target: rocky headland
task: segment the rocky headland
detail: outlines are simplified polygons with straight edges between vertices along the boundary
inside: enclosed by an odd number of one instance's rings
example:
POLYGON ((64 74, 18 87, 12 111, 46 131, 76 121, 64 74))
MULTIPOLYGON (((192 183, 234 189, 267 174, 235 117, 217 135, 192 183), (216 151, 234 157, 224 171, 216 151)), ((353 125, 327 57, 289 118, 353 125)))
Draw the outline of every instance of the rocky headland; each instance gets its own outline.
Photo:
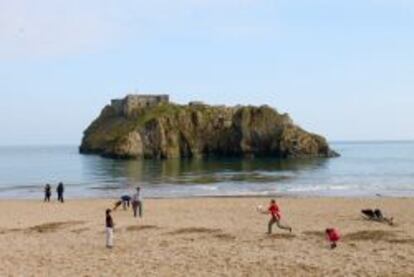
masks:
POLYGON ((143 158, 148 159, 188 158, 197 157, 264 157, 287 158, 312 157, 334 157, 339 155, 329 148, 326 138, 308 132, 293 123, 288 114, 282 114, 268 106, 239 106, 231 107, 206 105, 200 102, 192 102, 187 105, 171 104, 167 95, 129 95, 123 99, 115 100, 104 108, 99 117, 85 130, 79 152, 86 154, 98 154, 105 157, 127 159, 143 158))

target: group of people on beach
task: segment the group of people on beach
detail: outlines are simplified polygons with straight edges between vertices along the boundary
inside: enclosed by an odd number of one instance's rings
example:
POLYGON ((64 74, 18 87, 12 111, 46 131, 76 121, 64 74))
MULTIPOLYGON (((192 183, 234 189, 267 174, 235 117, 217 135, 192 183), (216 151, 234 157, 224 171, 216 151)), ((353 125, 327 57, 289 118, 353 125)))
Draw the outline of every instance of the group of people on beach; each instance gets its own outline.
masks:
POLYGON ((134 193, 132 197, 128 195, 124 195, 120 197, 120 199, 116 202, 115 203, 113 209, 114 211, 122 205, 124 210, 125 210, 131 206, 132 206, 134 217, 138 217, 136 216, 142 217, 143 209, 143 201, 140 187, 136 187, 136 193, 134 193))
MULTIPOLYGON (((267 234, 271 235, 272 233, 272 228, 275 223, 279 229, 287 230, 291 233, 293 228, 281 222, 282 218, 282 217, 280 209, 278 205, 274 199, 272 199, 267 210, 263 210, 261 206, 258 209, 261 213, 270 215, 270 219, 268 223, 268 229, 267 234)), ((340 236, 339 232, 337 228, 327 228, 325 231, 327 238, 331 244, 332 249, 336 248, 338 242, 340 238, 340 236)))
MULTIPOLYGON (((64 203, 64 186, 62 182, 60 182, 56 188, 57 196, 57 200, 62 203, 64 203)), ((44 190, 44 202, 50 202, 52 194, 52 188, 50 184, 46 184, 44 190)))
POLYGON ((137 187, 135 192, 132 196, 126 195, 121 196, 119 200, 115 202, 113 209, 106 209, 105 214, 106 218, 105 222, 106 232, 106 247, 111 249, 113 246, 113 237, 114 239, 113 231, 115 225, 111 213, 112 211, 116 211, 122 204, 124 210, 127 210, 131 205, 133 212, 133 216, 142 218, 143 214, 143 199, 140 187, 137 187))
MULTIPOLYGON (((261 207, 259 209, 260 213, 269 214, 271 218, 270 219, 268 225, 268 235, 272 234, 272 227, 275 223, 278 228, 286 230, 292 233, 292 229, 289 225, 282 224, 281 219, 282 219, 281 212, 279 207, 274 199, 272 199, 267 210, 263 211, 261 207)), ((362 212, 364 218, 371 221, 386 223, 390 225, 394 225, 393 217, 389 218, 384 216, 380 209, 364 209, 360 211, 362 212)), ((325 228, 326 237, 330 244, 331 249, 337 248, 337 244, 341 237, 338 229, 333 227, 325 228)))
MULTIPOLYGON (((137 187, 135 192, 132 196, 126 195, 121 196, 119 200, 115 202, 113 209, 107 209, 105 213, 106 215, 105 225, 106 229, 106 245, 109 249, 113 247, 113 238, 114 222, 110 212, 117 210, 122 204, 124 210, 127 210, 132 205, 133 215, 135 217, 143 217, 143 199, 140 187, 137 187)), ((64 203, 64 186, 61 181, 56 187, 57 199, 59 202, 64 203)), ((44 188, 44 202, 50 202, 52 194, 52 188, 50 184, 46 184, 44 188)))
MULTIPOLYGON (((125 211, 132 206, 133 216, 142 218, 143 214, 143 199, 140 187, 137 187, 135 192, 132 196, 128 195, 122 195, 114 204, 114 208, 105 210, 106 244, 106 248, 113 248, 114 228, 115 224, 111 214, 112 211, 116 211, 121 205, 125 211)), ((271 236, 273 227, 275 224, 278 228, 292 232, 293 228, 282 221, 282 214, 279 206, 274 199, 271 199, 268 207, 265 211, 262 206, 258 206, 257 209, 260 213, 271 215, 267 227, 267 234, 271 236)), ((384 216, 381 210, 377 209, 364 209, 360 211, 365 219, 373 221, 386 223, 390 225, 394 224, 393 217, 389 218, 384 216)), ((325 228, 326 237, 330 244, 331 249, 336 248, 341 236, 338 229, 333 227, 325 228)), ((62 203, 64 202, 64 186, 61 181, 57 186, 56 190, 58 197, 58 201, 62 203)), ((44 202, 50 202, 52 191, 50 184, 46 184, 44 191, 45 195, 44 202)))
MULTIPOLYGON (((113 209, 106 209, 106 245, 109 249, 113 247, 113 234, 114 222, 111 215, 111 211, 116 209, 122 205, 125 210, 132 205, 134 217, 137 217, 137 209, 139 212, 139 216, 142 217, 142 209, 143 205, 141 191, 140 187, 137 187, 137 192, 131 197, 127 195, 123 195, 115 204, 113 209)), ((259 213, 271 215, 268 224, 267 234, 272 235, 272 229, 275 224, 278 228, 292 232, 292 227, 282 222, 282 214, 278 204, 277 205, 276 200, 271 199, 268 207, 265 211, 261 206, 258 207, 259 213)), ((393 226, 393 217, 390 218, 383 216, 382 211, 378 209, 365 209, 361 211, 365 219, 379 222, 383 222, 393 226)), ((326 238, 330 244, 330 248, 333 249, 337 247, 337 244, 341 237, 339 230, 333 227, 330 227, 325 229, 326 238)))

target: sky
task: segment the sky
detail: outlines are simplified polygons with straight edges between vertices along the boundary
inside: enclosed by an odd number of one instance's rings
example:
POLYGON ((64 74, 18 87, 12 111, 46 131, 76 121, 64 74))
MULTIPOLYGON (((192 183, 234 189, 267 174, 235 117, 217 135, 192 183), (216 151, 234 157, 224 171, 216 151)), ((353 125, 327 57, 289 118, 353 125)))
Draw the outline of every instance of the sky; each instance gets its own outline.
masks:
POLYGON ((173 102, 184 103, 195 99, 212 104, 267 104, 282 112, 288 112, 295 122, 306 129, 326 136, 330 140, 414 140, 414 0, 350 0, 344 1, 322 0, 121 0, 0 0, 0 145, 79 144, 84 130, 112 98, 118 98, 135 91, 149 93, 169 93, 173 102))

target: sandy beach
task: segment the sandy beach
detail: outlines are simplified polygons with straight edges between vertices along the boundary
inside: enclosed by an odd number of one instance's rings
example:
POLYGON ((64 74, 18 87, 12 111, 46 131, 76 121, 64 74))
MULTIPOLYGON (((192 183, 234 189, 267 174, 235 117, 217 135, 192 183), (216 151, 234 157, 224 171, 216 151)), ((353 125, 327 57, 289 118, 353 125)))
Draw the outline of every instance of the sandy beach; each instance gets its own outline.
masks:
POLYGON ((282 211, 284 220, 293 227, 293 234, 276 228, 271 236, 265 234, 269 217, 256 212, 256 205, 267 205, 269 198, 194 198, 190 199, 146 199, 144 209, 144 219, 132 218, 132 212, 120 209, 113 213, 115 224, 115 247, 111 250, 105 248, 104 210, 114 204, 112 200, 69 200, 64 204, 53 202, 49 204, 33 200, 0 200, 0 276, 284 276, 414 276, 414 198, 277 198, 282 211), (395 227, 362 219, 359 212, 362 208, 378 208, 397 219, 395 227), (342 234, 342 240, 337 249, 330 251, 322 230, 332 226, 338 227, 342 234))

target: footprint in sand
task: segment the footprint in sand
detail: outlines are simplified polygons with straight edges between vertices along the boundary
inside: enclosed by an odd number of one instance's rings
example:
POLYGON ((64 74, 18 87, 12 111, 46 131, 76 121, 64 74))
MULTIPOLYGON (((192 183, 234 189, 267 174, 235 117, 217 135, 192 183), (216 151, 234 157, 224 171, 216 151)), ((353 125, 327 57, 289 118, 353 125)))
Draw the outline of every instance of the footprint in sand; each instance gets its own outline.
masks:
POLYGON ((187 228, 182 228, 165 234, 170 235, 180 235, 201 234, 206 234, 210 235, 214 238, 226 241, 232 241, 236 239, 236 237, 230 234, 225 233, 220 229, 214 229, 202 227, 191 227, 187 228))
POLYGON ((31 232, 46 233, 55 232, 65 227, 69 227, 75 225, 83 224, 85 222, 81 221, 67 221, 65 222, 56 222, 46 223, 38 225, 33 226, 26 229, 24 230, 27 232, 31 232))
POLYGON ((126 227, 126 231, 132 232, 133 231, 138 231, 149 230, 160 229, 160 227, 153 225, 134 225, 126 227))

